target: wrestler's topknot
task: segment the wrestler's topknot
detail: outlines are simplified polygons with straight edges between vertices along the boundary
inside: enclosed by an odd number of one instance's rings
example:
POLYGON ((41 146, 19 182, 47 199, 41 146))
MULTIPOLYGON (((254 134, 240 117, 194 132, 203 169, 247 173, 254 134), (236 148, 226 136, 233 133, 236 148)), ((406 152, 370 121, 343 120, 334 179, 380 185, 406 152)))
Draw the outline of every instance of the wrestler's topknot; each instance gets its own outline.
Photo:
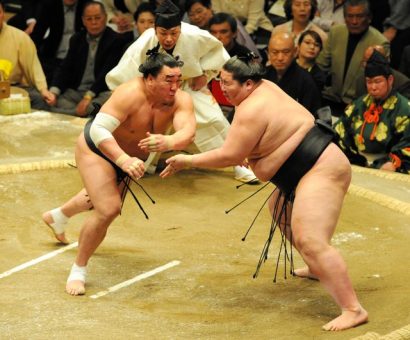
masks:
POLYGON ((147 58, 144 63, 139 66, 139 72, 142 73, 144 78, 147 78, 149 74, 155 77, 160 73, 163 66, 167 66, 172 68, 177 67, 181 67, 184 65, 183 61, 179 60, 179 57, 174 57, 167 53, 159 53, 159 44, 152 49, 151 49, 146 52, 147 58))
POLYGON ((223 68, 224 70, 233 74, 233 79, 238 80, 241 84, 249 80, 257 82, 261 80, 264 76, 266 72, 265 68, 258 60, 258 56, 252 52, 250 52, 243 56, 235 56, 231 58, 224 64, 223 68))

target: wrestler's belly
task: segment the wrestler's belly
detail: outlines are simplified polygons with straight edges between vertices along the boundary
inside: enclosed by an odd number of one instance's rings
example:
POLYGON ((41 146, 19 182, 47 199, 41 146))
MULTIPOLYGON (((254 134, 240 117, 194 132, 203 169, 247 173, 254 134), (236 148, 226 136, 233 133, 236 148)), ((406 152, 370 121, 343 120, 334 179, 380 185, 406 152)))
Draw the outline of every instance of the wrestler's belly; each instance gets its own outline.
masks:
POLYGON ((140 138, 136 139, 135 138, 133 139, 123 140, 119 138, 116 138, 118 144, 128 155, 139 158, 140 159, 145 161, 147 159, 149 154, 141 150, 138 145, 140 138))

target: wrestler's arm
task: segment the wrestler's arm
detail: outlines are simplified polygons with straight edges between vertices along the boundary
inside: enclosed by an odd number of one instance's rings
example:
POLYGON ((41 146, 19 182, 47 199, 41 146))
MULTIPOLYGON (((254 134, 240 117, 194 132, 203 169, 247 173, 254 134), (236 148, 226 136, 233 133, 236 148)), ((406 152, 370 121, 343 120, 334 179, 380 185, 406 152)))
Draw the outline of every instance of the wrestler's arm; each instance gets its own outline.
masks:
POLYGON ((183 150, 190 144, 194 141, 195 134, 196 128, 196 121, 195 117, 193 104, 192 99, 189 94, 181 90, 178 93, 177 108, 174 114, 173 125, 175 133, 169 136, 171 141, 173 151, 174 150, 183 150))
MULTIPOLYGON (((116 89, 108 100, 101 108, 99 114, 102 113, 109 116, 118 121, 119 125, 127 119, 128 115, 132 113, 134 108, 139 106, 140 98, 141 99, 134 87, 128 83, 122 85, 116 89)), ((112 135, 108 136, 97 145, 100 150, 112 161, 117 164, 120 168, 131 176, 138 178, 142 176, 145 170, 144 167, 144 162, 136 157, 131 157, 125 153, 112 135)))
POLYGON ((174 113, 172 122, 175 133, 171 135, 157 134, 153 134, 147 131, 147 137, 140 140, 138 145, 143 151, 150 152, 161 152, 173 150, 182 150, 192 143, 194 139, 196 127, 196 123, 192 99, 186 92, 179 90, 176 97, 176 108, 174 113))
POLYGON ((161 174, 161 177, 166 177, 170 175, 174 172, 180 170, 185 167, 215 168, 226 167, 234 165, 241 165, 245 159, 252 151, 261 138, 267 126, 267 121, 264 117, 258 116, 258 112, 261 112, 261 108, 257 105, 244 105, 236 110, 234 119, 224 143, 220 148, 194 155, 177 155, 170 158, 166 161, 168 165, 161 174))

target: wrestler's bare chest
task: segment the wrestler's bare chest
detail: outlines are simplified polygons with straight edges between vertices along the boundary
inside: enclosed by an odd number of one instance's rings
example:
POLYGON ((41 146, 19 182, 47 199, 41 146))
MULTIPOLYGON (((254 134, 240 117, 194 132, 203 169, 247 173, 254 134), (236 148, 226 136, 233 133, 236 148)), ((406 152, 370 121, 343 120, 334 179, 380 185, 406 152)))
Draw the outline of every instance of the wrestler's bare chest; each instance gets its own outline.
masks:
POLYGON ((152 107, 145 105, 139 110, 127 118, 114 132, 114 136, 121 148, 130 155, 145 159, 148 154, 144 152, 137 146, 140 140, 147 137, 147 133, 156 134, 165 134, 171 125, 175 109, 176 108, 164 105, 157 107, 152 107))

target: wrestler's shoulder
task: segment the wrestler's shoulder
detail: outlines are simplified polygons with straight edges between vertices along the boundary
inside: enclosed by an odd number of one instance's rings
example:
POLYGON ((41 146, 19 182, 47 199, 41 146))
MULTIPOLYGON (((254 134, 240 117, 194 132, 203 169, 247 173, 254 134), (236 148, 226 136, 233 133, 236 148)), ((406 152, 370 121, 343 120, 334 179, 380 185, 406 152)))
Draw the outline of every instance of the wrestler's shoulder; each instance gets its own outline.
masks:
POLYGON ((179 89, 176 94, 176 99, 178 104, 190 104, 192 103, 192 99, 191 95, 187 92, 181 89, 179 89))

